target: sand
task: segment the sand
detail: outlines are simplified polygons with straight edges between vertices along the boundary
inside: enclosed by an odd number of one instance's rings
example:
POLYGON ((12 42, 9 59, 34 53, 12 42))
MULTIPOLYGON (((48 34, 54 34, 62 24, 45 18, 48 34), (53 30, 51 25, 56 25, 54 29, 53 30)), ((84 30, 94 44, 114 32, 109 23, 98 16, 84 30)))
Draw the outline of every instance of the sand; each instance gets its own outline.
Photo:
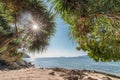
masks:
POLYGON ((26 69, 14 70, 0 71, 0 80, 120 80, 120 78, 113 77, 103 74, 94 72, 84 71, 77 71, 64 69, 60 70, 62 69, 44 69, 40 68, 42 69, 36 68, 28 68, 26 69))

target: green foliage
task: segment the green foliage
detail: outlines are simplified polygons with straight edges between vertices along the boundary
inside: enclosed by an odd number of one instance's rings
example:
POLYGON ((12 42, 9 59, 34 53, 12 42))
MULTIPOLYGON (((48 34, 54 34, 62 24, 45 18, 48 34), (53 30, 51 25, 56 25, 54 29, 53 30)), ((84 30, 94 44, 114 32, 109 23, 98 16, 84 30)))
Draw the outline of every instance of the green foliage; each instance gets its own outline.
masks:
POLYGON ((55 8, 56 13, 59 13, 66 23, 70 24, 70 37, 78 43, 78 47, 75 49, 79 50, 81 49, 88 52, 88 55, 96 61, 104 61, 102 62, 109 61, 116 61, 120 60, 120 28, 119 30, 120 24, 120 0, 51 0, 53 1, 48 0, 48 1, 52 2, 54 10, 55 8))
POLYGON ((104 14, 108 15, 113 14, 115 15, 116 13, 117 15, 120 9, 120 0, 109 0, 111 1, 107 0, 99 0, 101 1, 97 0, 63 0, 65 1, 61 0, 47 0, 53 4, 53 7, 57 13, 59 13, 66 22, 70 24, 72 23, 76 23, 74 21, 74 19, 80 19, 82 17, 87 17, 93 15, 104 14))
MULTIPOLYGON (((14 17, 10 16, 13 14, 13 10, 9 9, 9 7, 8 7, 3 3, 0 2, 0 45, 5 41, 9 39, 11 37, 12 37, 15 32, 14 33, 14 29, 15 28, 11 27, 11 23, 13 22, 14 17)), ((20 41, 19 43, 18 39, 21 40, 18 36, 18 38, 10 42, 8 45, 1 48, 0 49, 0 59, 6 60, 7 62, 11 62, 17 60, 15 59, 20 59, 19 56, 20 58, 20 54, 15 56, 12 56, 16 54, 15 53, 10 51, 17 51, 18 47, 16 47, 20 45, 20 41)), ((17 53, 19 53, 18 51, 17 53)), ((21 57, 22 59, 22 56, 21 57)))
POLYGON ((5 1, 7 0, 2 0, 3 3, 9 5, 7 6, 11 6, 10 9, 12 9, 14 12, 13 16, 14 18, 14 22, 18 23, 18 26, 16 27, 21 28, 17 30, 24 30, 25 33, 21 35, 26 35, 23 41, 23 46, 31 51, 35 52, 36 51, 42 51, 46 49, 49 43, 48 43, 50 39, 50 38, 53 34, 55 31, 55 27, 53 18, 55 17, 49 12, 47 10, 42 1, 38 0, 9 0, 5 1), (36 31, 36 32, 32 30, 33 29, 29 27, 31 27, 35 24, 34 23, 39 27, 38 30, 40 31, 36 31), (25 16, 27 16, 27 20, 26 18, 24 19, 25 16))
POLYGON ((42 51, 46 49, 49 43, 49 41, 51 37, 55 31, 55 27, 53 18, 55 17, 49 12, 47 10, 42 1, 38 0, 1 0, 0 3, 0 58, 4 60, 12 62, 17 60, 21 59, 25 51, 30 51, 34 52, 38 51, 42 51), (33 28, 33 25, 37 25, 38 27, 35 31, 33 28), (25 17, 27 18, 24 18, 25 17))

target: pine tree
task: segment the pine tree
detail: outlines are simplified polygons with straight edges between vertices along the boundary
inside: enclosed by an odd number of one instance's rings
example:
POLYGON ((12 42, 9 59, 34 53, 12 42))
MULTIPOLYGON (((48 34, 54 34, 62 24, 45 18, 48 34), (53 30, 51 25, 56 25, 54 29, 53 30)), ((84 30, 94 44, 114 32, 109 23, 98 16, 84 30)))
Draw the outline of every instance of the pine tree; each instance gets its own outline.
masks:
POLYGON ((81 49, 88 52, 88 55, 96 61, 112 61, 112 60, 116 61, 120 60, 120 22, 120 0, 47 0, 52 3, 52 8, 56 9, 55 10, 55 13, 60 14, 64 21, 70 25, 70 36, 73 40, 77 42, 78 44, 77 50, 79 50, 81 49))
MULTIPOLYGON (((42 1, 38 0, 1 0, 0 3, 0 23, 0 34, 1 32, 0 39, 0 48, 1 58, 3 59, 7 59, 8 62, 11 58, 16 58, 11 61, 13 61, 17 59, 19 59, 18 56, 22 56, 23 53, 27 51, 31 51, 33 52, 46 50, 47 46, 49 45, 49 41, 55 30, 54 20, 53 19, 54 15, 53 15, 47 10, 42 1), (9 60, 6 58, 10 58, 9 60), (9 57, 6 57, 7 56, 9 57)), ((21 57, 20 58, 21 60, 21 57)))

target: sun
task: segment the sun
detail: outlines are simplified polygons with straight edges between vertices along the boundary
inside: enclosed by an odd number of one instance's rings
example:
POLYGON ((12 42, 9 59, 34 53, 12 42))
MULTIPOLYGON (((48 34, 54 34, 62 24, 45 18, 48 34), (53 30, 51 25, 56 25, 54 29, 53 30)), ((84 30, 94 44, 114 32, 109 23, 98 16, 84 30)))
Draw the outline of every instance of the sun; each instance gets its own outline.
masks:
POLYGON ((37 24, 34 24, 32 27, 32 29, 36 31, 37 29, 38 31, 38 27, 37 24))

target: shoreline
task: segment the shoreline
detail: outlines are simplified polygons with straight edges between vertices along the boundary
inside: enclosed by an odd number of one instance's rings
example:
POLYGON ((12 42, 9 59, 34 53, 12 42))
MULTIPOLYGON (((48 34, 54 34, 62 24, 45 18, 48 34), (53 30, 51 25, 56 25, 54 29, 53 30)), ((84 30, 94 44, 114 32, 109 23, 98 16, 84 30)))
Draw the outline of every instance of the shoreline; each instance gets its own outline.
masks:
MULTIPOLYGON (((81 69, 67 69, 68 70, 83 71, 84 72, 94 73, 103 74, 103 75, 112 77, 119 78, 120 80, 120 75, 110 73, 106 72, 99 71, 95 70, 81 69)), ((57 68, 60 69, 65 69, 67 68, 57 68)), ((52 69, 52 68, 51 67, 51 69, 52 69)), ((53 69, 54 69, 54 68, 53 67, 53 69)))
POLYGON ((7 71, 3 70, 4 71, 0 70, 0 80, 120 80, 120 76, 118 76, 110 74, 97 71, 91 70, 81 70, 73 69, 57 68, 24 68, 26 69, 12 70, 5 70, 7 71))
POLYGON ((99 71, 95 70, 86 70, 89 71, 94 71, 96 73, 104 74, 105 75, 114 77, 119 78, 120 78, 120 75, 110 73, 106 72, 99 71))
MULTIPOLYGON (((72 70, 76 70, 80 71, 78 70, 82 71, 93 72, 103 74, 108 76, 117 77, 115 78, 120 78, 120 74, 112 73, 107 72, 103 71, 96 70, 84 69, 77 69, 65 68, 58 67, 48 68, 44 68, 41 67, 37 69, 52 69, 56 68, 63 69, 72 70)), ((35 68, 36 68, 36 67, 35 66, 35 68)))

